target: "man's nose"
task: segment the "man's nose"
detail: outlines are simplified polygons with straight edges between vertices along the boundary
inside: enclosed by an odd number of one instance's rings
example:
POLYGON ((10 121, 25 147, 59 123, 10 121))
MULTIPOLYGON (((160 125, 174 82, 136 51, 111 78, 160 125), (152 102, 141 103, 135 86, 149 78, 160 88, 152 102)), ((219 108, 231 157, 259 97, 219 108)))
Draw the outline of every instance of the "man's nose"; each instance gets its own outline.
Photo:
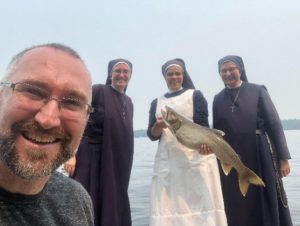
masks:
POLYGON ((50 98, 41 108, 37 113, 35 116, 35 120, 45 129, 49 129, 53 128, 58 127, 61 125, 61 120, 60 113, 61 115, 60 108, 60 104, 57 98, 50 98))

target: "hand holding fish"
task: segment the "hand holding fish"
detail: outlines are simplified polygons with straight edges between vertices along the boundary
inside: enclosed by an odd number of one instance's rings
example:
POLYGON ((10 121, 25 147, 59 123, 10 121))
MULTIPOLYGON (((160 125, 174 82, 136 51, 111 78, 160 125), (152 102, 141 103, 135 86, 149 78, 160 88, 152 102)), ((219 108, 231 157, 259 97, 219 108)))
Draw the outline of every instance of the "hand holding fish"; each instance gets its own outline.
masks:
POLYGON ((213 153, 213 151, 209 148, 207 144, 201 144, 200 146, 199 153, 203 155, 208 155, 213 153))
POLYGON ((164 128, 167 128, 167 126, 164 121, 162 117, 158 117, 151 130, 151 132, 153 136, 158 137, 162 134, 164 128))

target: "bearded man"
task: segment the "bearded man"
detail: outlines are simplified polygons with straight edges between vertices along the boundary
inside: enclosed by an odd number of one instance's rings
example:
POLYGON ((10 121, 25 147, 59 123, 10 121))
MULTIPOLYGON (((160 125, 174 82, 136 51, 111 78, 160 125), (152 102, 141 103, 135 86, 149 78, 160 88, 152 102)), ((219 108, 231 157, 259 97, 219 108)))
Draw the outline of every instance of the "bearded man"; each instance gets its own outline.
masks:
POLYGON ((93 217, 92 204, 89 196, 81 185, 56 171, 58 167, 71 157, 75 155, 89 115, 92 110, 91 103, 91 77, 82 59, 73 49, 64 45, 53 43, 34 46, 24 50, 18 54, 12 59, 0 84, 0 225, 57 225, 72 226, 93 225, 93 217))

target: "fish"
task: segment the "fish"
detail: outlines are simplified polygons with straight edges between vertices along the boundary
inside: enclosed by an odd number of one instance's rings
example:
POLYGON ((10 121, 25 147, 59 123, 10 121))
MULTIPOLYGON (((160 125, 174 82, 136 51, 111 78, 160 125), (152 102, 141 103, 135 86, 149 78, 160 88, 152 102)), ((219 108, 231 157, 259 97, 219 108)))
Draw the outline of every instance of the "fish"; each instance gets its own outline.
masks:
POLYGON ((161 108, 162 118, 168 128, 181 144, 191 149, 199 150, 201 145, 202 144, 206 144, 209 148, 215 155, 220 161, 221 167, 226 177, 234 167, 238 174, 238 179, 239 187, 241 194, 245 197, 249 188, 250 184, 261 186, 265 187, 265 184, 261 178, 254 172, 243 164, 237 153, 234 150, 223 138, 225 134, 223 131, 215 129, 208 128, 197 124, 188 119, 184 116, 178 113, 173 109, 169 106, 165 106, 165 110, 161 108))

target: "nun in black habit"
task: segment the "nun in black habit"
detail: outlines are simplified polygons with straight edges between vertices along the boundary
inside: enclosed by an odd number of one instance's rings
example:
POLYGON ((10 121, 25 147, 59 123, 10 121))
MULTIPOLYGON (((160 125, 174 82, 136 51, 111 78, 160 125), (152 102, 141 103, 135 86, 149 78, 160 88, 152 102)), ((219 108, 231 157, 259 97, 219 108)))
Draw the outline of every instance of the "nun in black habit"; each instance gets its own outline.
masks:
POLYGON ((220 75, 226 87, 215 96, 213 103, 213 127, 226 132, 224 138, 234 149, 240 157, 244 164, 255 172, 262 178, 267 187, 250 186, 246 197, 243 197, 239 191, 237 174, 233 169, 227 177, 220 171, 226 214, 229 226, 291 226, 292 224, 286 195, 283 187, 282 176, 286 176, 290 173, 290 168, 288 160, 290 156, 280 119, 273 103, 265 87, 261 85, 250 83, 247 80, 243 62, 241 57, 229 55, 219 60, 218 65, 220 75))
POLYGON ((134 141, 133 128, 133 105, 130 97, 125 94, 126 89, 132 73, 132 65, 128 60, 122 59, 117 59, 109 62, 108 69, 108 75, 106 85, 97 84, 93 85, 92 94, 92 105, 95 110, 91 114, 83 137, 76 156, 76 164, 74 175, 70 171, 72 177, 84 186, 91 196, 94 206, 95 226, 131 226, 131 217, 129 200, 128 195, 128 188, 133 158, 134 141))

